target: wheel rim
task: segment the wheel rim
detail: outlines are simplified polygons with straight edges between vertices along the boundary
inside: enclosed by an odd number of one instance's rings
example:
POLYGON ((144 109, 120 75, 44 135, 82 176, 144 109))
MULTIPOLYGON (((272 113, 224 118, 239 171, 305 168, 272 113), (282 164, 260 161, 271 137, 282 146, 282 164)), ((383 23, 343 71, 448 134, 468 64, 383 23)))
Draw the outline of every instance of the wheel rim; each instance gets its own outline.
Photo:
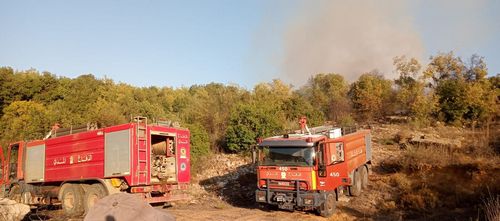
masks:
POLYGON ((329 212, 333 211, 334 207, 334 199, 333 195, 330 194, 328 197, 327 202, 326 208, 329 212))
POLYGON ((70 193, 65 194, 64 199, 64 204, 65 208, 69 209, 73 209, 74 208, 74 204, 75 198, 74 194, 70 192, 70 193))

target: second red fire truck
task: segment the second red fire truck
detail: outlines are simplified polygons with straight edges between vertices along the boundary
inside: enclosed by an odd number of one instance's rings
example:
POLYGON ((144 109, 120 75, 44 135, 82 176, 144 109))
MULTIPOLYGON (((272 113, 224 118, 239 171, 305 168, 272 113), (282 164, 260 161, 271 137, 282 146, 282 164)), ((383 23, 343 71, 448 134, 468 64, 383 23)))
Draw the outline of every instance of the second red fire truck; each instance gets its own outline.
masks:
POLYGON ((261 204, 276 205, 281 209, 292 210, 296 209, 317 211, 321 216, 327 217, 332 215, 336 207, 336 203, 341 193, 357 197, 368 184, 368 177, 371 161, 371 136, 369 130, 361 130, 350 133, 340 128, 321 127, 309 130, 303 118, 301 122, 302 129, 300 133, 269 137, 258 142, 258 155, 256 202, 261 204))

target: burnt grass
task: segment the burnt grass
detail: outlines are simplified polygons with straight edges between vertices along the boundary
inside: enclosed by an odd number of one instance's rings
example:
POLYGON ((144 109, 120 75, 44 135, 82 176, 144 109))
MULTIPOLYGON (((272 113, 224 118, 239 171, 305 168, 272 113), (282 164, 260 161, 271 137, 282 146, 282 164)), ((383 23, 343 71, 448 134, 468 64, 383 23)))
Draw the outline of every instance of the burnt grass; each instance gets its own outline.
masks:
MULTIPOLYGON (((492 197, 498 197, 500 193, 500 159, 497 151, 498 147, 491 141, 482 143, 483 145, 464 143, 462 147, 454 150, 438 146, 426 146, 422 147, 404 145, 395 156, 383 159, 378 166, 374 168, 376 172, 387 177, 386 181, 392 188, 388 201, 393 200, 396 205, 386 208, 382 206, 381 210, 390 213, 397 211, 402 211, 402 218, 406 220, 486 220, 485 213, 485 201, 492 197)), ((468 136, 465 134, 456 134, 453 136, 468 136)), ((494 136, 492 140, 498 138, 494 136)))

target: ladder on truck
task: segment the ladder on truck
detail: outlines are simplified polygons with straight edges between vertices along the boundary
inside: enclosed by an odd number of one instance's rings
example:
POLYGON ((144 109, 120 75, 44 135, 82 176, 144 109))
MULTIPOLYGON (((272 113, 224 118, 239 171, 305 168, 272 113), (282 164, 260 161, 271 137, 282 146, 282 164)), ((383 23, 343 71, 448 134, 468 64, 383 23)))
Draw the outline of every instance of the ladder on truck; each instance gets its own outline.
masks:
POLYGON ((149 160, 149 155, 147 151, 148 138, 147 133, 147 117, 138 116, 133 118, 136 125, 136 139, 137 153, 136 151, 137 157, 137 184, 142 185, 147 185, 148 166, 149 160))

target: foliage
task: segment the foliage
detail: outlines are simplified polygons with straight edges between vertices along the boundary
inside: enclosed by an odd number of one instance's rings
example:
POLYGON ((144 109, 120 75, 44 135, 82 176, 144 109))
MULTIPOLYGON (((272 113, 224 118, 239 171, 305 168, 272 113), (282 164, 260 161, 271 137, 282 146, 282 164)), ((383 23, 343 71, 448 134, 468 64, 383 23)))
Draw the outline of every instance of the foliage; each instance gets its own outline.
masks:
POLYGON ((187 127, 189 128, 191 137, 190 139, 191 149, 191 154, 192 158, 197 159, 198 159, 202 156, 206 155, 210 153, 210 139, 208 134, 201 125, 197 124, 188 124, 187 127))
POLYGON ((24 140, 29 140, 43 137, 48 130, 49 126, 47 119, 47 112, 43 104, 32 101, 14 101, 3 110, 4 114, 1 118, 1 131, 7 131, 10 133, 2 133, 2 140, 5 145, 8 141, 24 140))
POLYGON ((499 92, 492 83, 494 80, 489 80, 485 78, 487 74, 487 68, 483 58, 474 54, 470 59, 470 63, 463 62, 461 58, 456 56, 451 52, 444 54, 439 54, 435 57, 431 57, 431 61, 427 68, 424 72, 424 76, 431 80, 430 86, 435 92, 438 98, 439 118, 446 122, 459 125, 465 123, 474 124, 479 121, 482 122, 491 121, 491 118, 498 115, 498 102, 499 92))
POLYGON ((328 120, 332 120, 338 122, 342 119, 348 116, 351 110, 351 106, 347 95, 349 88, 349 86, 342 75, 331 73, 326 74, 320 73, 310 78, 306 86, 302 90, 305 96, 311 103, 313 107, 323 112, 328 120))
POLYGON ((353 103, 353 108, 357 113, 360 118, 369 121, 375 118, 383 116, 384 113, 388 113, 388 102, 390 98, 391 94, 391 81, 384 79, 383 76, 376 72, 372 72, 370 73, 366 73, 360 76, 358 80, 352 84, 349 94, 353 103))
POLYGON ((400 75, 394 81, 385 79, 379 72, 364 73, 357 81, 350 84, 338 73, 322 73, 312 76, 303 87, 296 89, 280 80, 257 84, 251 91, 235 85, 216 83, 177 88, 165 87, 136 87, 106 79, 98 79, 90 74, 73 78, 59 77, 47 72, 39 72, 35 70, 17 71, 9 67, 0 67, 0 143, 43 138, 53 124, 58 123, 65 127, 93 122, 102 127, 129 122, 132 116, 141 115, 153 120, 164 119, 180 122, 182 126, 190 129, 192 136, 192 155, 197 158, 219 151, 239 152, 246 151, 258 138, 292 132, 298 128, 298 118, 306 116, 310 127, 323 125, 327 119, 340 126, 353 126, 356 120, 370 121, 395 112, 409 117, 417 125, 427 125, 437 120, 452 124, 463 124, 475 127, 487 126, 499 116, 500 80, 499 75, 488 77, 488 70, 483 58, 475 54, 464 61, 450 52, 431 57, 428 65, 424 66, 417 59, 401 56, 394 59, 395 71, 400 75))
POLYGON ((437 102, 435 94, 431 91, 425 91, 425 82, 424 78, 420 76, 422 65, 414 58, 409 59, 403 56, 394 58, 394 66, 399 74, 399 78, 395 79, 396 92, 395 99, 396 111, 403 115, 412 116, 413 118, 412 123, 418 126, 425 126, 430 124, 431 115, 437 110, 437 102))
MULTIPOLYGON (((268 108, 264 109, 250 104, 242 104, 235 109, 229 120, 229 126, 226 131, 227 147, 229 151, 238 152, 247 150, 255 143, 257 138, 271 135, 272 133, 280 130, 280 124, 274 116, 274 113, 268 108)), ((265 105, 260 106, 265 108, 265 105)))

